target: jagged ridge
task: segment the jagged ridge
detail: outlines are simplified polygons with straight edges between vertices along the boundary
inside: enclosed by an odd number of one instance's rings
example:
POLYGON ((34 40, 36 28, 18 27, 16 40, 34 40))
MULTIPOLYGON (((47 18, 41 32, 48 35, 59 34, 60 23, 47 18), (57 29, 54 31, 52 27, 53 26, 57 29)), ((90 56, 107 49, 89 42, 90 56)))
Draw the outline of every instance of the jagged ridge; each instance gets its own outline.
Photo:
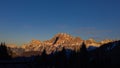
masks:
POLYGON ((80 49, 78 48, 80 48, 82 43, 84 42, 87 48, 91 46, 98 47, 99 47, 104 44, 111 42, 114 42, 111 40, 104 40, 100 42, 97 42, 93 39, 83 40, 79 37, 74 37, 68 34, 64 33, 59 33, 54 36, 54 37, 49 40, 42 41, 38 40, 34 40, 30 41, 30 43, 25 44, 19 47, 17 46, 12 46, 14 45, 10 46, 11 45, 7 46, 12 49, 11 50, 17 55, 20 54, 18 55, 23 55, 24 54, 25 56, 25 53, 33 55, 31 53, 33 53, 35 54, 35 51, 37 55, 38 53, 39 51, 40 53, 45 49, 48 55, 49 54, 53 52, 61 50, 62 46, 63 47, 67 49, 75 50, 76 51, 80 49), (30 53, 28 52, 32 52, 30 53))

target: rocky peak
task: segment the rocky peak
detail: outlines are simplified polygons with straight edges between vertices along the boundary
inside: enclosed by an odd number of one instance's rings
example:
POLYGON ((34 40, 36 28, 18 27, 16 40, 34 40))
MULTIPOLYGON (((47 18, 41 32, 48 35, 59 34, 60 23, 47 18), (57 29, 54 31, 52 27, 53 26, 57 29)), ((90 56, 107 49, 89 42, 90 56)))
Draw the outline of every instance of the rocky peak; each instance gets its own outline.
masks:
POLYGON ((113 42, 113 40, 107 39, 106 39, 104 40, 103 40, 99 43, 104 44, 111 42, 113 42))
POLYGON ((76 37, 72 40, 74 40, 74 42, 79 42, 83 41, 80 37, 76 37))
POLYGON ((46 41, 50 43, 57 44, 64 43, 66 41, 73 40, 71 39, 75 38, 70 35, 65 33, 59 33, 55 35, 52 39, 46 41))
POLYGON ((92 38, 89 39, 84 41, 86 45, 87 49, 89 46, 99 47, 101 44, 97 42, 92 38))
POLYGON ((43 43, 39 40, 36 40, 34 39, 32 40, 28 43, 21 46, 21 48, 25 49, 25 51, 34 51, 38 50, 38 49, 42 44, 43 43))
POLYGON ((99 47, 104 44, 106 43, 113 42, 112 40, 104 40, 100 42, 96 42, 93 38, 91 38, 87 40, 83 40, 79 37, 74 37, 68 34, 64 33, 59 33, 57 34, 52 38, 49 40, 48 40, 41 42, 40 40, 36 40, 34 39, 29 42, 30 43, 24 44, 22 47, 21 45, 18 49, 18 46, 10 44, 8 47, 12 48, 10 49, 15 51, 12 52, 15 52, 17 55, 17 53, 26 52, 24 53, 28 52, 28 53, 33 51, 37 51, 41 52, 45 49, 47 53, 48 54, 49 54, 56 51, 57 50, 59 50, 64 47, 64 48, 74 50, 76 51, 79 50, 79 49, 81 46, 83 42, 84 42, 87 48, 90 46, 99 47))
POLYGON ((41 43, 41 41, 39 40, 31 39, 33 40, 29 43, 32 45, 40 45, 41 43))
POLYGON ((96 41, 92 38, 89 39, 85 41, 87 44, 96 43, 96 41))
POLYGON ((53 37, 57 37, 63 39, 73 38, 74 37, 66 33, 59 33, 57 34, 53 37))

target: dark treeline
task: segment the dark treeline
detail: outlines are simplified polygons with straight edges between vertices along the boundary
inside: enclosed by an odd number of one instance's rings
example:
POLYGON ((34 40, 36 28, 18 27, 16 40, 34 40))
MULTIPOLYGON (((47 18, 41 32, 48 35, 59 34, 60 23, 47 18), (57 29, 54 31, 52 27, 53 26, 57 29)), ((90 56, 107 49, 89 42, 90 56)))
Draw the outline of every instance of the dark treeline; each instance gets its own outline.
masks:
POLYGON ((8 59, 6 60, 11 59, 10 53, 9 53, 7 48, 5 44, 6 43, 1 43, 0 46, 0 60, 4 60, 8 59))
MULTIPOLYGON (((44 50, 40 56, 38 55, 39 56, 34 56, 34 59, 32 60, 28 63, 23 63, 29 66, 27 67, 30 68, 92 68, 90 67, 99 68, 113 68, 120 67, 120 41, 116 41, 114 42, 110 42, 112 43, 105 44, 100 47, 90 51, 87 51, 86 45, 83 43, 80 48, 81 49, 76 52, 76 51, 69 50, 64 48, 60 51, 52 53, 49 55, 46 54, 46 50, 44 50)), ((7 46, 6 48, 5 43, 1 43, 0 48, 0 60, 6 59, 10 60, 8 59, 14 59, 16 58, 11 58, 11 57, 8 52, 7 50, 7 46)))

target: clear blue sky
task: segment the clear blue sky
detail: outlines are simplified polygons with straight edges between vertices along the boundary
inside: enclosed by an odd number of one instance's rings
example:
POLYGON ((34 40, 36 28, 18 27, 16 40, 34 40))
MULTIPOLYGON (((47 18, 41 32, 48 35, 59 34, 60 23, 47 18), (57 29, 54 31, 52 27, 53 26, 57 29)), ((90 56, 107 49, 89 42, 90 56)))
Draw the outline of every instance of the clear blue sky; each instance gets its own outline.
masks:
POLYGON ((120 0, 0 0, 0 40, 1 42, 4 41, 8 43, 14 43, 21 44, 30 41, 31 39, 35 39, 44 40, 52 38, 54 35, 60 32, 64 32, 70 34, 74 36, 79 36, 84 39, 93 38, 100 40, 98 39, 104 39, 108 38, 115 39, 120 39, 120 0))

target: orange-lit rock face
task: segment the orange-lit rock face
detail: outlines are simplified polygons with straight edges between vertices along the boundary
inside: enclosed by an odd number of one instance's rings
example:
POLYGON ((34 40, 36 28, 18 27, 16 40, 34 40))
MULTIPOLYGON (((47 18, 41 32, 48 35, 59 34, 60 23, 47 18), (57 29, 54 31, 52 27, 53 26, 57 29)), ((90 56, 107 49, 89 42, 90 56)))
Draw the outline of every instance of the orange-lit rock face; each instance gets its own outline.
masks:
POLYGON ((84 41, 87 48, 90 46, 98 47, 102 44, 100 43, 95 41, 95 40, 91 38, 89 39, 84 41))
POLYGON ((36 50, 40 48, 42 46, 46 47, 49 46, 53 46, 57 47, 61 45, 62 46, 70 47, 71 46, 81 45, 83 41, 86 45, 86 47, 93 46, 98 47, 103 44, 110 42, 112 41, 108 40, 104 40, 100 42, 97 42, 93 39, 83 40, 79 37, 74 37, 68 34, 64 33, 59 33, 57 34, 52 38, 49 40, 44 41, 42 42, 39 40, 33 40, 29 43, 22 46, 21 47, 29 51, 30 50, 36 50))
POLYGON ((102 44, 107 44, 105 43, 113 42, 113 40, 106 39, 106 40, 101 41, 102 44))
POLYGON ((53 38, 48 41, 52 43, 56 46, 59 45, 67 45, 72 44, 73 45, 77 45, 82 42, 82 39, 78 37, 76 37, 76 38, 68 34, 64 33, 58 33, 60 34, 56 34, 53 38))
POLYGON ((30 43, 30 44, 35 45, 40 45, 41 43, 41 41, 39 40, 32 40, 30 43))
MULTIPOLYGON (((32 52, 35 51, 38 53, 40 52, 40 53, 45 49, 47 54, 49 54, 57 50, 58 51, 62 50, 63 47, 67 49, 75 50, 75 51, 79 50, 83 42, 84 42, 87 48, 90 46, 99 47, 104 44, 111 42, 113 41, 111 40, 104 40, 100 42, 97 42, 93 39, 83 40, 79 37, 74 37, 68 34, 64 33, 59 33, 57 34, 52 38, 49 40, 44 41, 42 42, 39 40, 35 40, 35 39, 26 44, 23 45, 19 47, 17 46, 12 45, 8 46, 12 49, 15 49, 14 53, 15 51, 16 53, 16 49, 19 48, 23 49, 26 53, 32 52)), ((17 52, 16 54, 18 54, 17 52)))
POLYGON ((74 50, 74 48, 76 48, 80 46, 82 44, 83 40, 79 37, 74 37, 68 34, 64 33, 61 33, 57 34, 52 38, 49 40, 44 41, 42 42, 38 40, 33 40, 29 43, 22 46, 20 47, 26 50, 24 51, 42 51, 44 49, 48 50, 47 51, 47 53, 51 53, 51 52, 56 50, 56 47, 59 51, 61 49, 59 48, 65 47, 65 48, 74 50))
POLYGON ((20 47, 26 50, 24 51, 32 51, 30 50, 35 51, 39 50, 38 49, 42 44, 40 40, 32 40, 30 43, 26 44, 25 44, 22 46, 20 47))

